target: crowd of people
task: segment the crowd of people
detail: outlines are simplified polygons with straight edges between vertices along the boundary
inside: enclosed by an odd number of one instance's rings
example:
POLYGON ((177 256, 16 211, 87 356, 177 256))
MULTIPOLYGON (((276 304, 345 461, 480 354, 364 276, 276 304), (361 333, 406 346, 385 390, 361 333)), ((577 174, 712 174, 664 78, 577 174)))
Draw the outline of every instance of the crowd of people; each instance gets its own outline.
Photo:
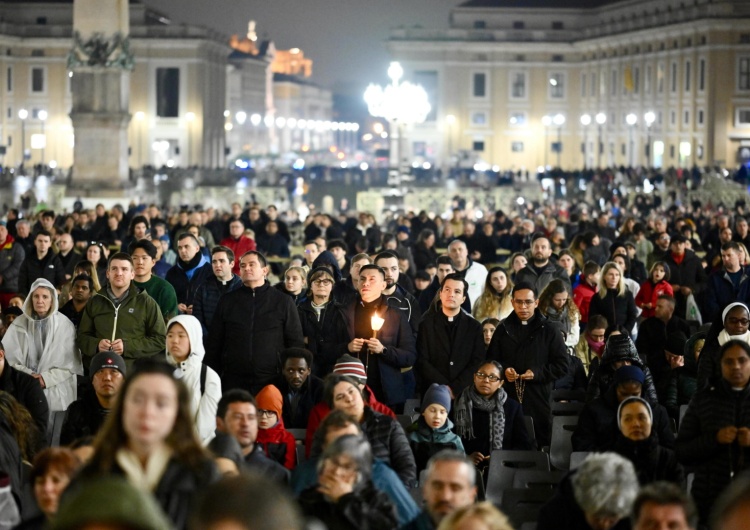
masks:
POLYGON ((422 212, 390 216, 380 225, 371 213, 332 215, 314 212, 302 221, 271 206, 233 204, 227 212, 197 207, 170 211, 151 205, 78 207, 71 213, 6 211, 0 226, 0 528, 81 528, 97 522, 124 528, 229 528, 299 528, 315 519, 329 528, 458 529, 478 520, 488 528, 510 528, 509 520, 484 498, 495 450, 548 451, 552 442, 554 395, 581 405, 571 447, 593 454, 565 476, 539 516, 536 528, 651 528, 669 512, 684 529, 708 525, 717 504, 725 525, 748 501, 745 452, 750 443, 750 233, 741 202, 730 208, 693 204, 644 209, 644 201, 608 203, 596 211, 585 204, 530 204, 519 214, 500 212, 480 218, 458 201, 447 219, 422 212), (105 509, 102 490, 119 499, 105 509), (137 514, 126 508, 128 501, 144 506, 137 514))

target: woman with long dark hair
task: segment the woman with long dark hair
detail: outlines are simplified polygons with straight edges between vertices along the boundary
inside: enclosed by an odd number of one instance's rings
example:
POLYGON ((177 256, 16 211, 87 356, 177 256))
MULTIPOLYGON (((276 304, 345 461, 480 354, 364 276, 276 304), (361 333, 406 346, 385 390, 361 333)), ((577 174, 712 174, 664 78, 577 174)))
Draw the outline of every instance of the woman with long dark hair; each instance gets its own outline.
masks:
POLYGON ((176 529, 186 528, 190 508, 196 497, 206 486, 220 479, 219 472, 210 456, 203 449, 196 435, 190 401, 190 394, 184 383, 175 377, 173 367, 164 362, 145 360, 135 365, 135 371, 128 375, 120 391, 120 396, 94 443, 94 453, 89 463, 81 472, 78 480, 109 474, 124 476, 130 483, 140 489, 151 492, 176 529))
POLYGON ((435 232, 431 229, 425 227, 419 234, 414 247, 413 256, 417 271, 424 270, 426 269, 428 264, 437 262, 438 255, 436 250, 435 250, 436 238, 435 232))

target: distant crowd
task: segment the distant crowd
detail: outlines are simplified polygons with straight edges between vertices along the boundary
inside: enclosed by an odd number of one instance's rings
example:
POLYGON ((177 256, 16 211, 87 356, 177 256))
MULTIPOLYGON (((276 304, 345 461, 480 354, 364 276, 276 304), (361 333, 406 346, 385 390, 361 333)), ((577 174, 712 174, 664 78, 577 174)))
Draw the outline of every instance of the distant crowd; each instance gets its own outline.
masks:
POLYGON ((228 211, 188 206, 172 211, 153 204, 86 208, 80 202, 73 212, 7 210, 0 223, 0 528, 283 528, 301 528, 317 520, 328 528, 459 529, 475 520, 498 530, 535 523, 537 529, 659 528, 667 506, 679 521, 669 528, 730 528, 734 510, 747 510, 750 427, 750 234, 743 202, 729 206, 665 204, 641 194, 630 204, 619 197, 592 205, 556 201, 482 215, 458 197, 445 217, 421 211, 387 215, 381 224, 372 213, 311 214, 303 220, 272 205, 234 203, 228 211), (540 473, 525 494, 505 462, 518 458, 540 473), (528 494, 538 506, 531 514, 518 507, 528 494))

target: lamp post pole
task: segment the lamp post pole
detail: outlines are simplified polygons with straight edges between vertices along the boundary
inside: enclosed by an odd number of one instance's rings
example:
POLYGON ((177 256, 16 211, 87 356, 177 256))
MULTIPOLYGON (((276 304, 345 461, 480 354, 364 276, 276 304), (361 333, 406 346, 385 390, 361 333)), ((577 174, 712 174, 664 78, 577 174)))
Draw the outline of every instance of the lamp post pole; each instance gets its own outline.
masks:
POLYGON ((448 143, 447 164, 449 168, 449 175, 452 164, 452 140, 453 126, 455 123, 456 119, 455 115, 450 114, 446 116, 446 120, 448 131, 448 143))
POLYGON ((187 166, 189 167, 191 166, 192 152, 192 125, 195 118, 195 113, 191 112, 186 113, 187 127, 187 144, 188 151, 186 159, 187 161, 187 166))
POLYGON ((644 118, 647 128, 647 143, 646 147, 647 163, 649 168, 651 168, 653 163, 652 160, 651 130, 651 128, 656 118, 654 111, 649 111, 645 113, 644 118))
POLYGON ((595 117, 598 127, 598 144, 597 163, 597 167, 601 169, 601 156, 603 149, 602 136, 602 132, 603 126, 606 122, 606 114, 600 111, 595 117))
POLYGON ((588 158, 587 154, 588 148, 587 135, 588 127, 592 120, 590 114, 584 114, 580 117, 580 121, 584 129, 583 140, 583 146, 582 150, 584 159, 584 163, 583 165, 584 169, 588 169, 588 158))
POLYGON ((22 151, 21 164, 22 174, 25 174, 25 170, 24 168, 25 164, 26 152, 26 145, 25 124, 28 117, 28 111, 23 108, 18 111, 18 116, 21 121, 22 134, 21 135, 21 143, 22 151))
POLYGON ((631 113, 626 116, 626 122, 628 126, 629 130, 629 143, 628 150, 629 148, 628 159, 629 166, 631 169, 634 165, 634 142, 633 138, 634 134, 634 129, 637 122, 637 116, 633 113, 631 113))
POLYGON ((548 129, 552 122, 552 118, 548 115, 545 115, 542 119, 542 123, 544 127, 545 134, 544 135, 545 140, 544 141, 544 167, 546 172, 548 164, 548 129))
POLYGON ((45 151, 46 145, 45 124, 47 117, 48 119, 48 114, 46 110, 40 110, 38 113, 38 117, 41 123, 41 131, 44 143, 42 144, 41 153, 41 162, 43 166, 45 163, 45 151))
POLYGON ((565 116, 559 113, 554 116, 553 121, 557 128, 557 144, 556 148, 557 156, 557 168, 560 169, 561 167, 561 154, 562 148, 561 135, 562 127, 565 122, 565 116))

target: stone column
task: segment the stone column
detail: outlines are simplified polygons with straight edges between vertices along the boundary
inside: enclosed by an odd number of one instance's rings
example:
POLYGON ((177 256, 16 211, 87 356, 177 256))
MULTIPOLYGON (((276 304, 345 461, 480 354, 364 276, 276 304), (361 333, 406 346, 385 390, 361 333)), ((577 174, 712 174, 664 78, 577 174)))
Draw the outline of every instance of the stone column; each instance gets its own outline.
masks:
POLYGON ((129 47, 129 21, 128 0, 74 0, 74 42, 68 58, 68 67, 72 74, 72 110, 70 116, 73 124, 75 138, 72 186, 96 191, 122 189, 128 182, 129 173, 127 128, 131 118, 129 111, 130 71, 133 65, 133 57, 129 47))

